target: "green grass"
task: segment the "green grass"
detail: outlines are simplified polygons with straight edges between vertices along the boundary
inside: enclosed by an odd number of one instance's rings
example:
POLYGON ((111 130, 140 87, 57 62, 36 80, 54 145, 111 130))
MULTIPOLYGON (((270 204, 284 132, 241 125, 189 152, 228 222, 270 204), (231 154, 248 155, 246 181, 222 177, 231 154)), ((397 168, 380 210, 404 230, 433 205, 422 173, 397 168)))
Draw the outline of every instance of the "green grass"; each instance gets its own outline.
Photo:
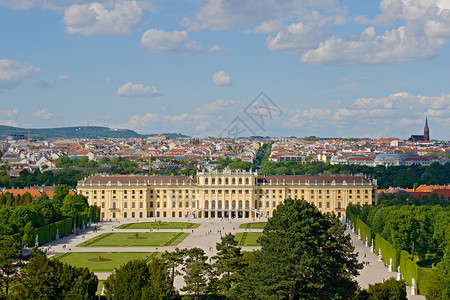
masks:
MULTIPOLYGON (((150 257, 156 257, 160 256, 160 253, 154 252, 155 253, 143 252, 68 252, 70 253, 59 254, 52 257, 52 259, 57 259, 62 262, 73 266, 80 267, 87 267, 90 271, 97 272, 112 272, 115 268, 119 268, 123 264, 131 260, 138 259, 146 259, 150 257), (110 259, 103 261, 92 261, 89 259, 97 259, 100 255, 104 259, 110 259)), ((100 291, 101 293, 101 286, 100 291)))
POLYGON ((268 223, 266 222, 257 222, 255 223, 247 223, 241 224, 239 228, 252 229, 264 229, 264 226, 268 223))
POLYGON ((160 222, 162 223, 156 222, 141 222, 139 223, 130 223, 121 225, 116 228, 121 229, 193 229, 197 228, 201 225, 197 223, 183 222, 160 222))
POLYGON ((175 246, 179 244, 181 240, 185 239, 189 234, 181 232, 151 232, 139 233, 139 238, 135 237, 136 233, 126 233, 123 232, 119 233, 105 233, 91 239, 78 245, 78 247, 152 247, 175 246))
POLYGON ((235 238, 236 242, 237 240, 239 244, 237 245, 242 246, 261 246, 260 244, 256 242, 257 238, 263 234, 262 232, 246 232, 242 233, 236 233, 235 238))

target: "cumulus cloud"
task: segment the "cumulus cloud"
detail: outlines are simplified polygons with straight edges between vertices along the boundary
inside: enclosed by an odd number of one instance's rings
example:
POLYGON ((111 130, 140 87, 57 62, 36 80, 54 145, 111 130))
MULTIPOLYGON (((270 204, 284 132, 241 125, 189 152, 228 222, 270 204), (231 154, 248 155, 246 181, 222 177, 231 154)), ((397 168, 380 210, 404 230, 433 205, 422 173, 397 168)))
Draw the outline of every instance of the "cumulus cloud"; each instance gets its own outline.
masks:
POLYGON ((142 10, 137 1, 123 1, 115 4, 115 6, 111 9, 106 8, 102 3, 97 2, 93 2, 89 4, 74 4, 64 10, 64 15, 63 22, 66 26, 66 32, 70 34, 77 34, 87 36, 103 35, 107 36, 129 34, 131 27, 136 25, 140 22, 142 15, 142 10))
POLYGON ((386 97, 378 98, 361 98, 357 99, 350 105, 339 105, 335 109, 327 108, 326 109, 317 107, 303 110, 299 109, 294 111, 288 112, 289 116, 289 121, 285 123, 285 127, 295 127, 322 131, 331 136, 337 136, 340 134, 345 134, 345 136, 359 136, 366 135, 372 137, 379 137, 377 133, 388 134, 391 136, 404 136, 412 134, 410 126, 417 125, 419 130, 424 123, 425 117, 428 117, 430 122, 434 124, 435 128, 448 128, 450 125, 450 94, 444 94, 437 96, 427 96, 415 95, 404 92, 400 92, 386 97), (378 131, 382 127, 383 131, 378 131), (333 128, 331 132, 329 128, 333 128))
POLYGON ((266 44, 269 50, 277 50, 289 53, 294 54, 307 50, 314 48, 322 41, 327 34, 322 30, 311 27, 300 22, 298 23, 294 23, 286 26, 274 36, 267 37, 266 44))
POLYGON ((48 108, 44 108, 44 109, 38 111, 34 113, 34 116, 39 119, 46 120, 56 117, 56 115, 54 113, 50 112, 48 108))
POLYGON ((217 45, 213 45, 208 49, 204 49, 200 44, 195 41, 191 40, 187 31, 183 30, 170 32, 158 29, 148 29, 142 36, 141 40, 141 44, 146 47, 148 51, 152 53, 173 54, 189 54, 203 52, 212 52, 220 50, 220 47, 217 45))
POLYGON ((0 89, 11 88, 16 86, 24 79, 32 75, 41 71, 40 68, 36 67, 24 62, 14 61, 4 59, 0 61, 0 89))
POLYGON ((232 81, 231 77, 229 74, 222 70, 220 70, 212 75, 212 82, 216 85, 231 85, 231 81, 232 81))
POLYGON ((374 25, 366 27, 362 33, 356 38, 350 37, 344 38, 338 35, 333 36, 321 42, 317 48, 308 51, 301 57, 300 61, 307 64, 316 65, 323 65, 382 64, 394 62, 411 61, 427 59, 436 55, 441 48, 450 40, 450 6, 444 1, 437 0, 429 1, 389 0, 382 0, 380 6, 382 13, 371 19, 360 16, 354 19, 363 24, 374 25), (375 26, 388 26, 397 23, 401 25, 378 33, 375 26))
POLYGON ((119 87, 117 91, 117 96, 126 97, 139 97, 148 98, 157 96, 161 94, 161 93, 156 87, 150 86, 146 86, 142 84, 135 84, 131 82, 129 82, 119 87))

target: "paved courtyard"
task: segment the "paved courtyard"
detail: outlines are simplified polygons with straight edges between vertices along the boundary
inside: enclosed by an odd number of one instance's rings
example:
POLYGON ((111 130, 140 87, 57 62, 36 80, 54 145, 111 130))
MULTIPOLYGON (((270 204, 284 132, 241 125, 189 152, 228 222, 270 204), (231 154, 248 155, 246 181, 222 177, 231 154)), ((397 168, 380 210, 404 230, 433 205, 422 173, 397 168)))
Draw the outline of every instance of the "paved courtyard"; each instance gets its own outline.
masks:
MULTIPOLYGON (((172 251, 176 248, 190 248, 197 247, 202 248, 209 257, 216 255, 215 245, 220 241, 221 235, 229 233, 235 234, 239 232, 261 232, 261 229, 244 229, 238 227, 243 223, 267 221, 265 218, 249 219, 186 219, 178 220, 159 218, 157 219, 164 222, 177 221, 200 223, 199 227, 195 229, 168 229, 152 230, 155 232, 186 232, 191 233, 178 246, 162 247, 77 247, 78 244, 104 233, 113 232, 149 232, 149 229, 117 229, 121 224, 140 222, 153 222, 156 218, 147 218, 138 220, 126 219, 121 219, 92 226, 97 226, 97 232, 90 230, 78 235, 73 234, 46 244, 42 246, 48 249, 51 255, 69 252, 157 252, 172 251)), ((369 263, 360 271, 360 275, 356 278, 359 284, 363 288, 367 288, 369 284, 380 282, 391 277, 397 277, 397 272, 389 272, 383 263, 378 261, 376 254, 370 252, 369 248, 364 246, 363 242, 356 237, 358 236, 350 231, 346 232, 351 235, 354 246, 360 261, 368 261, 369 263)), ((177 276, 175 283, 175 287, 179 288, 183 286, 183 281, 181 276, 177 276)), ((410 287, 407 287, 408 295, 408 299, 425 299, 425 296, 410 296, 410 287)), ((106 279, 110 273, 95 273, 102 280, 106 279)), ((243 247, 243 250, 250 251, 260 247, 243 247)))

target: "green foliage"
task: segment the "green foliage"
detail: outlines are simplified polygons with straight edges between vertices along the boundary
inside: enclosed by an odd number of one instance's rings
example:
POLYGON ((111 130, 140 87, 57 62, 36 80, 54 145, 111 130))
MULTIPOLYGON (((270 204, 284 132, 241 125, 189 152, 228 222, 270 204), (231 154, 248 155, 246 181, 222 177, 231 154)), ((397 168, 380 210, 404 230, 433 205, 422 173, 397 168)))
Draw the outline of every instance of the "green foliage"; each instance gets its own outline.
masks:
MULTIPOLYGON (((397 249, 391 244, 383 238, 380 234, 376 234, 375 237, 375 248, 377 253, 379 254, 379 250, 381 249, 381 254, 383 258, 384 261, 389 264, 390 263, 390 259, 392 258, 392 262, 393 268, 395 271, 400 264, 401 266, 400 254, 401 250, 397 249)), ((401 268, 402 270, 402 274, 403 272, 403 268, 401 268)))
POLYGON ((0 298, 8 298, 10 285, 15 280, 22 265, 21 256, 21 247, 19 243, 13 238, 9 236, 0 235, 0 298))
POLYGON ((23 299, 95 299, 95 294, 97 289, 98 281, 97 277, 86 268, 77 268, 60 262, 56 260, 49 260, 43 252, 34 252, 30 260, 21 271, 19 278, 13 290, 15 296, 19 296, 23 299))
POLYGON ((369 297, 368 299, 372 300, 406 300, 407 298, 406 286, 404 281, 398 281, 393 278, 391 278, 382 283, 377 283, 373 285, 369 285, 368 291, 369 297))
POLYGON ((206 262, 207 257, 202 249, 198 248, 192 248, 187 250, 186 255, 185 263, 183 268, 182 268, 185 273, 183 277, 185 282, 185 286, 181 290, 192 296, 195 299, 199 299, 201 296, 206 294, 208 290, 208 285, 212 280, 211 266, 206 262))
POLYGON ((395 186, 407 188, 412 188, 415 183, 424 184, 448 184, 450 181, 450 164, 442 165, 438 163, 434 163, 429 166, 420 166, 416 165, 410 166, 402 166, 388 167, 380 166, 374 167, 355 165, 332 165, 329 163, 312 163, 302 164, 295 162, 270 162, 266 161, 260 171, 260 175, 283 175, 281 174, 292 175, 294 174, 299 175, 317 175, 321 173, 340 174, 351 174, 362 173, 370 177, 377 179, 379 188, 386 189, 391 186, 395 186))
POLYGON ((450 299, 450 245, 447 245, 447 246, 444 252, 444 256, 442 260, 438 265, 439 272, 441 280, 441 291, 442 299, 450 299))
POLYGON ((220 293, 224 295, 228 298, 238 298, 239 294, 238 289, 239 284, 243 279, 243 271, 246 266, 241 249, 238 245, 234 235, 230 234, 227 234, 222 237, 220 242, 216 243, 217 255, 211 258, 216 260, 213 266, 215 270, 215 276, 218 278, 217 283, 217 287, 220 293))
POLYGON ((263 235, 259 240, 262 246, 261 250, 254 253, 254 259, 248 268, 244 281, 246 286, 244 290, 251 290, 256 298, 271 299, 286 299, 311 298, 324 299, 341 298, 350 299, 357 289, 357 283, 352 280, 352 276, 356 276, 362 267, 358 262, 350 241, 350 237, 345 235, 343 227, 335 216, 322 214, 314 205, 302 200, 287 199, 284 203, 277 207, 264 229, 263 235))
POLYGON ((145 260, 133 260, 126 263, 112 273, 105 282, 106 296, 109 299, 125 299, 129 300, 152 299, 176 299, 177 297, 175 290, 170 281, 167 270, 162 260, 158 259, 154 259, 149 263, 145 260))

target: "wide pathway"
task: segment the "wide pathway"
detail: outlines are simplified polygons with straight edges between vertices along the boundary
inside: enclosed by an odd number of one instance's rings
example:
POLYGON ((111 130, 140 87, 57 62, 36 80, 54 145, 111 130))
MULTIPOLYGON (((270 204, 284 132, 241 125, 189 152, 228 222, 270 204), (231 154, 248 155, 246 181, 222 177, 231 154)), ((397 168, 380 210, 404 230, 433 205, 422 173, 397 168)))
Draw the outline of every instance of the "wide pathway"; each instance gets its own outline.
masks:
MULTIPOLYGON (((49 249, 50 255, 69 252, 156 252, 172 251, 176 248, 189 248, 198 247, 203 249, 207 256, 211 257, 217 254, 215 247, 216 243, 220 242, 221 235, 229 233, 235 234, 239 232, 259 232, 263 230, 255 229, 243 229, 238 227, 243 223, 256 222, 263 222, 267 220, 263 218, 258 219, 171 219, 157 218, 164 222, 169 222, 174 221, 200 223, 199 227, 195 229, 176 229, 154 230, 152 232, 186 232, 191 233, 178 246, 162 247, 77 247, 77 245, 85 241, 103 233, 116 232, 149 232, 149 230, 141 229, 116 229, 122 224, 139 222, 137 220, 128 219, 123 219, 95 224, 92 225, 98 227, 96 232, 89 230, 78 235, 73 234, 46 244, 42 247, 49 249)), ((397 276, 397 272, 389 272, 383 262, 379 262, 376 254, 370 252, 369 248, 364 246, 363 242, 356 237, 358 236, 349 230, 345 232, 351 235, 352 241, 358 256, 359 262, 366 261, 370 263, 364 266, 359 275, 356 279, 362 288, 367 288, 369 284, 373 284, 397 276)), ((419 299, 425 299, 425 296, 410 296, 410 287, 407 287, 408 299, 414 300, 419 299)), ((181 276, 178 276, 175 281, 175 286, 180 289, 183 285, 183 280, 181 276)), ((95 273, 102 280, 106 279, 110 273, 95 273)), ((154 222, 156 218, 139 219, 140 222, 154 222)), ((245 251, 251 251, 260 247, 241 247, 245 251)))
MULTIPOLYGON (((370 248, 365 246, 363 241, 358 239, 358 235, 349 230, 347 230, 346 233, 351 235, 353 245, 355 246, 355 250, 358 254, 358 258, 359 262, 369 262, 369 264, 364 264, 364 268, 360 271, 360 275, 356 279, 359 285, 363 288, 368 288, 369 284, 373 284, 375 283, 382 282, 392 277, 397 278, 397 272, 389 272, 388 268, 384 262, 379 262, 377 254, 370 252, 370 248)), ((413 300, 425 299, 425 296, 417 295, 411 295, 410 287, 407 285, 407 291, 408 299, 413 300)))

